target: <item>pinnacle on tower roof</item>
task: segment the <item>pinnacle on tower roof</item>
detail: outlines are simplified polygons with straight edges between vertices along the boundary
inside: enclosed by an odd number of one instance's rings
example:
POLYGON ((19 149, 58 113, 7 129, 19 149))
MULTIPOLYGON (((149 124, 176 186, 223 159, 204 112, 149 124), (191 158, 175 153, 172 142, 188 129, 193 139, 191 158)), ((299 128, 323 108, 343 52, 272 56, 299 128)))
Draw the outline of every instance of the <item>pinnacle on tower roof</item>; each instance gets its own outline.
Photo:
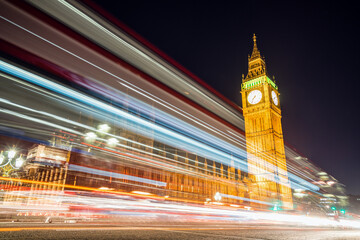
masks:
POLYGON ((267 73, 265 61, 264 57, 261 56, 257 46, 256 37, 255 33, 253 36, 254 45, 253 46, 253 50, 251 55, 248 59, 249 62, 248 63, 249 68, 248 69, 248 73, 245 79, 243 77, 243 82, 245 82, 261 76, 267 75, 267 73))
POLYGON ((260 55, 260 51, 258 50, 256 40, 256 36, 254 32, 253 38, 254 44, 252 53, 250 59, 253 60, 253 59, 261 57, 260 55))

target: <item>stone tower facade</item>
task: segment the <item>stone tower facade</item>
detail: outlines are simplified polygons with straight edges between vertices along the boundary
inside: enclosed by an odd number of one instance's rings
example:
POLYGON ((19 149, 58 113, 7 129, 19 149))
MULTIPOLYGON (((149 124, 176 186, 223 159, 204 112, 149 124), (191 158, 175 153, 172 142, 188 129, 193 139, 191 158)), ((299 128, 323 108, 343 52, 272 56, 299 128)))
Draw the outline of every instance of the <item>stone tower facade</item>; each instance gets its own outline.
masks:
POLYGON ((253 37, 254 45, 252 53, 248 60, 248 73, 246 77, 242 79, 242 86, 241 90, 242 98, 243 112, 245 123, 246 140, 248 160, 248 169, 252 185, 250 193, 250 198, 256 202, 260 201, 280 205, 286 209, 292 209, 292 194, 288 178, 285 153, 281 120, 281 112, 278 88, 274 81, 268 76, 265 61, 257 47, 256 38, 255 33, 253 37))

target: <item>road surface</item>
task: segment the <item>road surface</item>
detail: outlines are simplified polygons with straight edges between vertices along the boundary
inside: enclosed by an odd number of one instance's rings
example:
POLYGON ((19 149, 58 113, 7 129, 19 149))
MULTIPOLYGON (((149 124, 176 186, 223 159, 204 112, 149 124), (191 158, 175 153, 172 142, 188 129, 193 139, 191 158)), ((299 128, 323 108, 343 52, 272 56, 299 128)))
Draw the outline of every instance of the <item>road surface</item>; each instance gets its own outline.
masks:
POLYGON ((293 239, 307 239, 311 240, 324 239, 340 240, 341 239, 360 239, 360 230, 348 229, 314 228, 304 228, 289 226, 278 226, 228 225, 224 224, 218 225, 202 224, 154 225, 147 224, 142 226, 99 224, 42 224, 6 223, 0 223, 0 239, 97 239, 142 239, 146 240, 155 239, 169 239, 173 240, 182 239, 205 239, 209 240, 214 239, 249 239, 253 240, 260 239, 272 240, 293 239))

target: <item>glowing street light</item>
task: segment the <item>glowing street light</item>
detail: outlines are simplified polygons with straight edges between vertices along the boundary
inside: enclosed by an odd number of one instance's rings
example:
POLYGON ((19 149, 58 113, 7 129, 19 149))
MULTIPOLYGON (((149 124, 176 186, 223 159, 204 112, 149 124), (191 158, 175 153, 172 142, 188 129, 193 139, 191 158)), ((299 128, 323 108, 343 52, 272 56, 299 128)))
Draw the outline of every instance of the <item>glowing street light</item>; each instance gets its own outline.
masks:
POLYGON ((107 140, 107 144, 110 146, 116 146, 119 141, 115 138, 111 138, 107 140))
POLYGON ((15 168, 17 168, 17 169, 21 167, 23 165, 24 161, 24 160, 20 155, 20 157, 16 159, 15 164, 15 168))
POLYGON ((10 159, 14 158, 15 154, 16 156, 16 151, 14 150, 10 150, 8 153, 8 158, 10 159))
POLYGON ((110 126, 106 124, 100 124, 98 127, 99 131, 102 132, 106 133, 107 132, 110 130, 110 126))
POLYGON ((97 137, 97 135, 93 132, 89 132, 85 134, 85 140, 92 141, 96 139, 97 137))
POLYGON ((3 154, 2 153, 1 151, 0 160, 0 165, 4 163, 3 162, 5 158, 3 154))
POLYGON ((1 151, 0 156, 0 167, 2 172, 2 176, 10 176, 11 173, 15 170, 17 170, 21 168, 25 162, 25 160, 22 156, 22 154, 19 155, 21 156, 17 156, 18 152, 16 149, 12 149, 6 152, 1 151))

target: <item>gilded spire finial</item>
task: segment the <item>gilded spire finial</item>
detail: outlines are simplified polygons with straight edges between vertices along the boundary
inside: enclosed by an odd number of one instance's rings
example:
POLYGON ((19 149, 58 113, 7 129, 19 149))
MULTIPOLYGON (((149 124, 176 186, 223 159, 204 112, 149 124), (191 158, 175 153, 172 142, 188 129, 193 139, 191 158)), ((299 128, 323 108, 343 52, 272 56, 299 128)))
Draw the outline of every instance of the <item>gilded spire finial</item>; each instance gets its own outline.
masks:
POLYGON ((256 38, 255 32, 253 35, 254 46, 253 47, 253 51, 251 55, 251 59, 253 59, 259 57, 260 57, 260 53, 257 47, 256 38))
POLYGON ((243 82, 253 79, 259 76, 265 75, 267 74, 265 62, 265 58, 262 57, 259 50, 257 46, 257 38, 255 32, 253 35, 253 48, 251 56, 248 58, 249 64, 249 68, 248 73, 245 79, 243 79, 243 82))

